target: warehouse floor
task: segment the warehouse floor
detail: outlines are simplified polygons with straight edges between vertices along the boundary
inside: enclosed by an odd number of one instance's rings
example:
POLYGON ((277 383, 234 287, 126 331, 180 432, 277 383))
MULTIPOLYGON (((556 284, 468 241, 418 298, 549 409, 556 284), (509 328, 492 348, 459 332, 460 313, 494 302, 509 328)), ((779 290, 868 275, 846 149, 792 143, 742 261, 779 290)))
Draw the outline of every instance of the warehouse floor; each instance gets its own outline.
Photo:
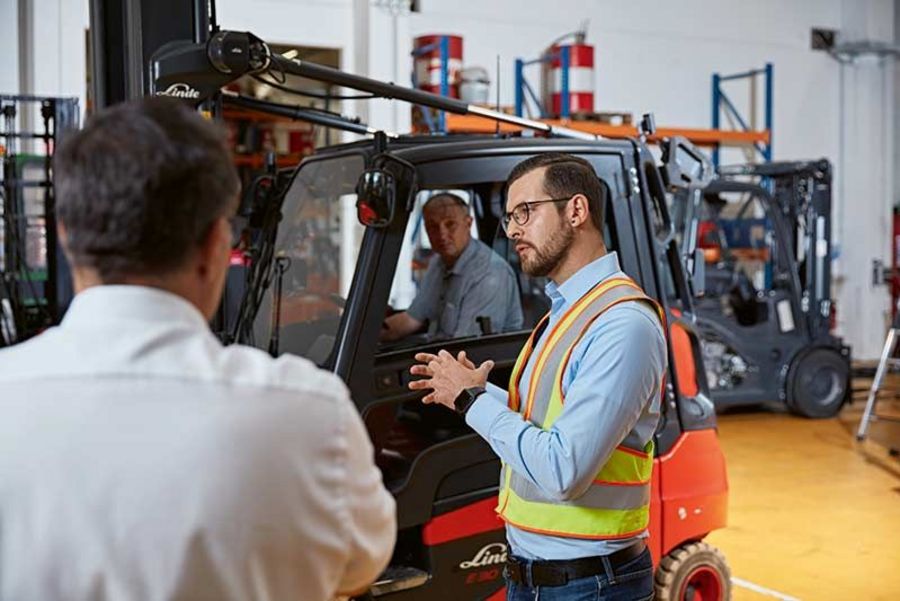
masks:
MULTIPOLYGON (((729 527, 713 534, 707 539, 725 553, 732 569, 735 601, 752 601, 770 599, 797 600, 900 600, 900 460, 888 454, 888 446, 900 447, 900 425, 883 422, 873 425, 869 440, 859 445, 854 439, 865 398, 858 395, 856 401, 833 420, 806 420, 773 408, 724 414, 719 417, 720 438, 727 460, 730 488, 729 527)), ((900 415, 900 401, 882 402, 882 412, 900 415)), ((868 382, 856 380, 853 388, 865 388, 868 382)))

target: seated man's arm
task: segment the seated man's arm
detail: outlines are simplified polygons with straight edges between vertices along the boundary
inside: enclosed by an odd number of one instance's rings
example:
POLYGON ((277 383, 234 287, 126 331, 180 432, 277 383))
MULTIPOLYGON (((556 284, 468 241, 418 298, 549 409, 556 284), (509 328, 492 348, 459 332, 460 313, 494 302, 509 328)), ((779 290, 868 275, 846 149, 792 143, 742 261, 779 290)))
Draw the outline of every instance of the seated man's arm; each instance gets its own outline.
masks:
POLYGON ((388 342, 398 340, 416 332, 424 325, 424 321, 418 319, 410 315, 408 311, 403 311, 392 315, 384 320, 381 332, 379 337, 381 341, 388 342))
POLYGON ((344 569, 338 587, 338 594, 351 596, 365 592, 386 567, 392 554, 396 538, 396 508, 394 498, 384 487, 380 470, 374 465, 374 450, 361 419, 351 407, 353 413, 347 421, 347 436, 348 452, 344 487, 346 494, 342 500, 340 510, 344 513, 347 555, 344 569))
POLYGON ((424 276, 419 292, 406 310, 392 315, 385 319, 379 338, 383 342, 395 341, 410 335, 421 329, 427 320, 434 317, 437 313, 441 288, 439 257, 435 257, 431 262, 424 276))

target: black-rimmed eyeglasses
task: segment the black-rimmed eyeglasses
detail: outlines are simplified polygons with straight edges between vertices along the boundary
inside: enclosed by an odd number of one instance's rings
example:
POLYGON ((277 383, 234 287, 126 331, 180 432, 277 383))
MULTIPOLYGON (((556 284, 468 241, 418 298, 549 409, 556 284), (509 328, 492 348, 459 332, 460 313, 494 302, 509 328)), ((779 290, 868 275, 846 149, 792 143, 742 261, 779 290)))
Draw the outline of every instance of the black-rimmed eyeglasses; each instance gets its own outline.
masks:
POLYGON ((533 206, 546 203, 568 202, 573 196, 563 198, 558 198, 529 201, 523 202, 519 204, 510 212, 505 212, 501 218, 501 222, 504 232, 508 234, 510 221, 515 221, 516 225, 524 226, 528 221, 533 211, 533 206))

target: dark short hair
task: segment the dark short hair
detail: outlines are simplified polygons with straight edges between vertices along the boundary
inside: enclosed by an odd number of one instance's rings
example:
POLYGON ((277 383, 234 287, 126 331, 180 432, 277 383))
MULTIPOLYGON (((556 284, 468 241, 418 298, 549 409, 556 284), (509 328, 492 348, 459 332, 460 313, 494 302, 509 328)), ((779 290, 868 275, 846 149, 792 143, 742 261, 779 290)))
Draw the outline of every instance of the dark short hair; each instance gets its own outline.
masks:
POLYGON ((57 215, 67 231, 66 249, 73 266, 93 268, 103 282, 114 283, 132 275, 162 275, 180 267, 204 238, 215 220, 235 210, 239 181, 221 129, 177 100, 155 97, 124 103, 99 112, 88 121, 85 128, 65 140, 54 156, 57 215))
MULTIPOLYGON (((555 152, 548 152, 533 156, 517 164, 512 170, 507 180, 506 191, 518 179, 537 169, 546 168, 543 180, 543 189, 548 196, 554 198, 563 198, 582 193, 587 199, 592 223, 599 232, 603 232, 605 201, 605 188, 590 163, 584 159, 570 154, 555 152)), ((565 205, 557 205, 561 212, 565 205)))

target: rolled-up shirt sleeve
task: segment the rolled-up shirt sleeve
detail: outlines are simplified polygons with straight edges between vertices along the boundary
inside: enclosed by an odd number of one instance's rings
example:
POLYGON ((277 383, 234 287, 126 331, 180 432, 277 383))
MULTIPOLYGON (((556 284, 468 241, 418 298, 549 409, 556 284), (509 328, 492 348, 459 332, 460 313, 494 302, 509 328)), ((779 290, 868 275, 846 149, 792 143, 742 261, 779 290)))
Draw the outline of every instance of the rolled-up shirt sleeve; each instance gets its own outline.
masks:
POLYGON ((573 354, 567 370, 574 370, 570 385, 565 390, 565 409, 551 427, 545 430, 532 424, 506 406, 506 395, 493 386, 473 404, 466 416, 466 422, 487 441, 498 456, 519 474, 529 479, 547 495, 562 500, 571 500, 584 493, 600 468, 636 424, 647 403, 657 402, 666 363, 666 344, 660 325, 636 308, 623 305, 612 309, 590 329, 573 354))

